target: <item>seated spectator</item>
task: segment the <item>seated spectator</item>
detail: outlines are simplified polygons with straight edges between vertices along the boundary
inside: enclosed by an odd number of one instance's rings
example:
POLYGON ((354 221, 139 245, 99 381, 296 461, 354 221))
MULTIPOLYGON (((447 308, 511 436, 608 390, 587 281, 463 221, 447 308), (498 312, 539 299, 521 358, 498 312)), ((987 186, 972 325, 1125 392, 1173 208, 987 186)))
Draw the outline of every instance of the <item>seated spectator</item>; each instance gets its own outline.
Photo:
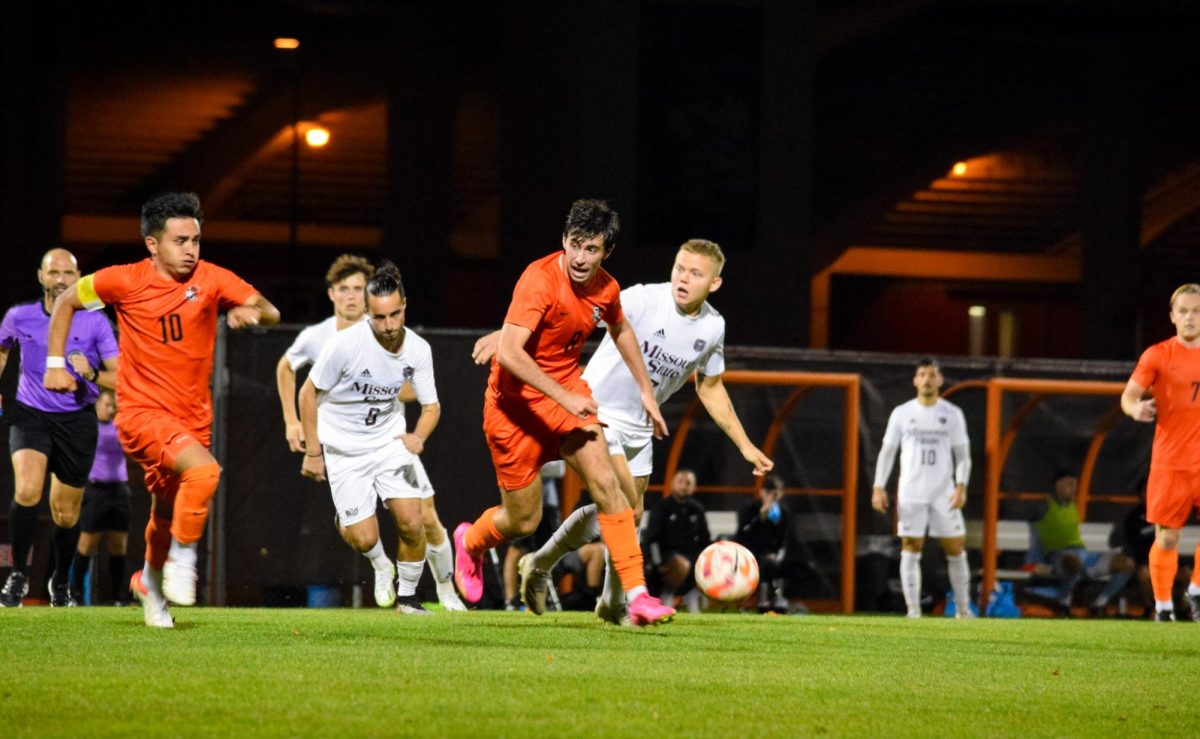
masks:
POLYGON ((736 541, 746 547, 756 558, 760 572, 760 579, 758 608, 761 613, 773 610, 785 613, 789 611, 790 604, 784 593, 785 579, 784 563, 790 531, 788 511, 781 504, 784 486, 783 481, 779 476, 772 475, 764 482, 759 499, 751 501, 739 510, 736 541))
POLYGON ((711 543, 705 509, 693 496, 697 480, 692 470, 678 470, 672 479, 670 492, 650 513, 649 521, 643 536, 643 551, 646 556, 652 580, 657 578, 663 603, 671 603, 675 595, 685 596, 685 601, 690 612, 700 611, 699 592, 694 590, 694 563, 700 552, 711 543))
POLYGON ((1053 492, 1044 499, 1014 506, 1017 517, 1031 522, 1031 560, 1035 565, 1034 574, 1049 576, 1057 581, 1057 585, 1048 589, 1027 587, 1026 592, 1049 599, 1063 615, 1069 615, 1077 586, 1085 577, 1094 580, 1109 578, 1103 589, 1090 605, 1088 610, 1095 616, 1106 615, 1109 601, 1124 588, 1132 575, 1134 567, 1132 560, 1120 551, 1088 552, 1080 532, 1080 519, 1076 501, 1078 478, 1073 471, 1061 470, 1055 474, 1053 492))

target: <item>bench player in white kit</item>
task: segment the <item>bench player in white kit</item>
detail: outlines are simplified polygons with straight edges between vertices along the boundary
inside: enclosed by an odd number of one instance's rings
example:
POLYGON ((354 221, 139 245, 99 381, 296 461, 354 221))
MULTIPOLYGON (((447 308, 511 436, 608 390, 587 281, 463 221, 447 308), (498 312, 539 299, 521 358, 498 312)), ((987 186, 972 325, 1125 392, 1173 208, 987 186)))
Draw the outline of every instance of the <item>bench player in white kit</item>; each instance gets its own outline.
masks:
POLYGON ((901 539, 901 584, 909 618, 920 618, 921 579, 920 560, 926 534, 939 540, 947 558, 948 574, 954 594, 957 618, 971 618, 969 591, 970 576, 965 547, 965 525, 962 513, 971 466, 969 443, 964 415, 959 407, 939 397, 943 379, 937 359, 925 356, 917 361, 913 382, 918 397, 898 406, 891 412, 877 463, 872 500, 873 509, 885 514, 889 504, 886 488, 898 449, 901 459, 897 498, 898 534, 901 539))

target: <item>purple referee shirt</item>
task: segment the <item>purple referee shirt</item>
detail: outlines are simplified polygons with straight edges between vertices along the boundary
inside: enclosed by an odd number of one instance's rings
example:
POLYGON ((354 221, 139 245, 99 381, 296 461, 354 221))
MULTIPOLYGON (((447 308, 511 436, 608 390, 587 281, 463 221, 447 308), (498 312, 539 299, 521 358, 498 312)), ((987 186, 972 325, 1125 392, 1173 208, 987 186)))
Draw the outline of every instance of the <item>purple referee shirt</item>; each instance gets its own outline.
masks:
POLYGON ((115 422, 98 422, 98 436, 93 465, 89 474, 89 481, 104 483, 126 482, 128 478, 125 454, 118 440, 115 422))
MULTIPOLYGON (((78 390, 72 394, 54 392, 43 388, 49 318, 42 301, 18 304, 9 309, 0 323, 0 346, 10 351, 14 345, 19 345, 21 369, 16 399, 27 406, 46 412, 67 412, 80 410, 94 403, 99 394, 99 386, 81 379, 67 364, 68 370, 78 379, 78 390)), ((77 311, 72 318, 65 352, 81 351, 93 368, 102 368, 102 359, 109 359, 118 355, 118 345, 111 325, 104 313, 77 311)))

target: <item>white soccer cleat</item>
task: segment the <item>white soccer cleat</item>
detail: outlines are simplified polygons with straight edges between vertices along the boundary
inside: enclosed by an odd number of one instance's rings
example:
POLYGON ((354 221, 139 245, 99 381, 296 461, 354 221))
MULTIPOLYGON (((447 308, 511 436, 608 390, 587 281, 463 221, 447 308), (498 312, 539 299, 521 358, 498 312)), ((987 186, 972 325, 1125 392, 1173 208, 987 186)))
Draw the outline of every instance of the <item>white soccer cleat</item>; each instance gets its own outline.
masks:
POLYGON ((375 576, 374 595, 377 605, 382 608, 392 607, 396 600, 396 568, 394 563, 390 563, 388 570, 375 570, 375 576))
POLYGON ((163 565, 163 578, 162 591, 168 602, 183 606, 192 606, 196 603, 197 571, 195 566, 176 563, 168 559, 163 565))
POLYGON ((173 628, 174 621, 168 610, 168 605, 166 600, 149 590, 142 581, 142 571, 138 570, 132 576, 130 582, 130 593, 143 605, 145 625, 156 628, 173 628))
POLYGON ((465 612, 467 609, 456 590, 452 580, 448 580, 444 582, 438 582, 436 587, 438 599, 444 610, 451 611, 465 612))

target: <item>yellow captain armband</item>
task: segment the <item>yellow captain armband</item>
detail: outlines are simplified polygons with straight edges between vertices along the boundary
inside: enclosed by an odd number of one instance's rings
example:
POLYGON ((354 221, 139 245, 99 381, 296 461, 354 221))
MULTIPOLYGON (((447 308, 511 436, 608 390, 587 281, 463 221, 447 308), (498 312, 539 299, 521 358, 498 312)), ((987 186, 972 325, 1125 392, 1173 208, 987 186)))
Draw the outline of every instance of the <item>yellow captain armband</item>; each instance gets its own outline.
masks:
POLYGON ((76 284, 77 296, 85 309, 89 311, 96 311, 104 308, 104 303, 99 297, 94 288, 93 282, 94 274, 90 274, 80 278, 76 284))

